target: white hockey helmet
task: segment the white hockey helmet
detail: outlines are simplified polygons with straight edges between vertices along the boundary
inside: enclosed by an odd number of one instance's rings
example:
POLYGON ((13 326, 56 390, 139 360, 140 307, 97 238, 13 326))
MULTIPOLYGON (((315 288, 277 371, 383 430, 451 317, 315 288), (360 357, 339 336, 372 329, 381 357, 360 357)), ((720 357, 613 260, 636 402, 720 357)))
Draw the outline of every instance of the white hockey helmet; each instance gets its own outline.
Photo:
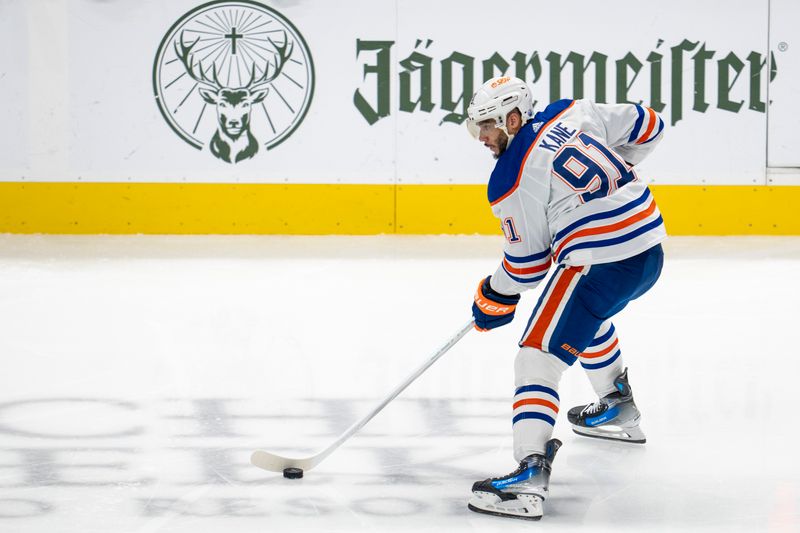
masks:
POLYGON ((479 123, 490 119, 495 119, 495 127, 500 128, 507 134, 506 125, 506 114, 517 108, 521 114, 523 123, 530 119, 534 116, 531 92, 526 82, 515 77, 505 76, 490 79, 483 84, 474 94, 467 110, 468 118, 466 122, 469 131, 477 140, 480 130, 479 123))

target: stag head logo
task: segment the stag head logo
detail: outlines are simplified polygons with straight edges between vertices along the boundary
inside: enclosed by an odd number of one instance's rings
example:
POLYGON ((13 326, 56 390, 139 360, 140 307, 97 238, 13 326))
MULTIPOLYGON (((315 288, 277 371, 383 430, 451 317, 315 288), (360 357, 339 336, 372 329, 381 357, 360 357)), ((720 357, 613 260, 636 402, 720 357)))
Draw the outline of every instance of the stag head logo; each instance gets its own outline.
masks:
POLYGON ((213 156, 227 163, 236 163, 252 159, 263 147, 268 150, 280 144, 294 132, 304 118, 313 95, 314 78, 313 63, 307 45, 295 27, 275 10, 253 1, 216 1, 199 7, 186 14, 172 26, 163 39, 155 60, 153 79, 156 99, 162 114, 174 131, 185 141, 196 148, 209 151, 213 156))

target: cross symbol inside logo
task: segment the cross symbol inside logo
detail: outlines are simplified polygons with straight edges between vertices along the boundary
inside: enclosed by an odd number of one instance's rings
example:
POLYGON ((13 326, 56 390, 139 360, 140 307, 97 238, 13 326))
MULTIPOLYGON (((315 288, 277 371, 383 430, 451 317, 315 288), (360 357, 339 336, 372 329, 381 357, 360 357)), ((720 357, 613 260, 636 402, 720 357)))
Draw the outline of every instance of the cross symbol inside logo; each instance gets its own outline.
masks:
POLYGON ((237 34, 235 26, 231 28, 231 33, 223 35, 224 37, 229 39, 232 41, 232 45, 231 54, 236 56, 237 50, 236 45, 237 39, 245 37, 241 34, 237 34))

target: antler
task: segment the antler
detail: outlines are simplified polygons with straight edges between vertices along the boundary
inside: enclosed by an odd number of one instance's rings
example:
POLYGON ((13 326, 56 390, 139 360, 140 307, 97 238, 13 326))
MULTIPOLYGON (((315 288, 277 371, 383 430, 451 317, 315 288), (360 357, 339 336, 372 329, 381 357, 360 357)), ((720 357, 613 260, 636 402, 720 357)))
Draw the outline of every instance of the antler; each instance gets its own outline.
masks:
POLYGON ((184 44, 183 37, 183 32, 181 32, 180 41, 175 40, 174 46, 177 57, 182 63, 186 71, 192 79, 199 83, 207 86, 219 91, 224 87, 218 79, 216 64, 212 63, 212 79, 207 78, 202 65, 202 61, 198 61, 199 74, 195 74, 194 63, 194 58, 191 51, 198 42, 200 38, 199 36, 193 43, 188 46, 184 44))
POLYGON ((278 77, 282 71, 288 58, 290 57, 293 51, 293 42, 289 42, 285 32, 283 32, 284 38, 284 44, 281 46, 277 45, 271 38, 267 38, 278 54, 274 71, 270 75, 270 63, 268 60, 264 66, 263 73, 260 78, 256 79, 256 65, 254 61, 252 67, 250 80, 245 88, 252 91, 262 86, 270 83, 278 77))

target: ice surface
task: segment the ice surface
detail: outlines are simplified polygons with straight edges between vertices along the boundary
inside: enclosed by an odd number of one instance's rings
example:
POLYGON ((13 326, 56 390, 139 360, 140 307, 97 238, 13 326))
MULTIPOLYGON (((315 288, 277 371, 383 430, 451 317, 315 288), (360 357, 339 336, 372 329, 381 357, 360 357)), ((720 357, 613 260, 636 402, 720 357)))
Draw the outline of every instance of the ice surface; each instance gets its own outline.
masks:
MULTIPOLYGON (((666 245, 667 259, 662 279, 650 293, 633 303, 615 321, 649 442, 643 446, 591 440, 573 435, 562 415, 554 433, 565 443, 556 460, 544 520, 535 524, 479 515, 465 509, 472 481, 512 471, 510 419, 513 363, 517 342, 539 291, 524 296, 517 322, 490 333, 470 333, 354 438, 298 481, 249 466, 249 452, 259 447, 285 454, 309 455, 322 448, 379 401, 465 322, 477 280, 494 271, 502 245, 497 237, 75 237, 5 235, 0 242, 0 532, 20 532, 416 531, 797 531, 800 527, 800 462, 797 458, 796 397, 800 352, 796 344, 800 296, 800 238, 672 238, 666 245)), ((560 389, 563 408, 593 400, 591 389, 579 366, 566 373, 560 389)))

